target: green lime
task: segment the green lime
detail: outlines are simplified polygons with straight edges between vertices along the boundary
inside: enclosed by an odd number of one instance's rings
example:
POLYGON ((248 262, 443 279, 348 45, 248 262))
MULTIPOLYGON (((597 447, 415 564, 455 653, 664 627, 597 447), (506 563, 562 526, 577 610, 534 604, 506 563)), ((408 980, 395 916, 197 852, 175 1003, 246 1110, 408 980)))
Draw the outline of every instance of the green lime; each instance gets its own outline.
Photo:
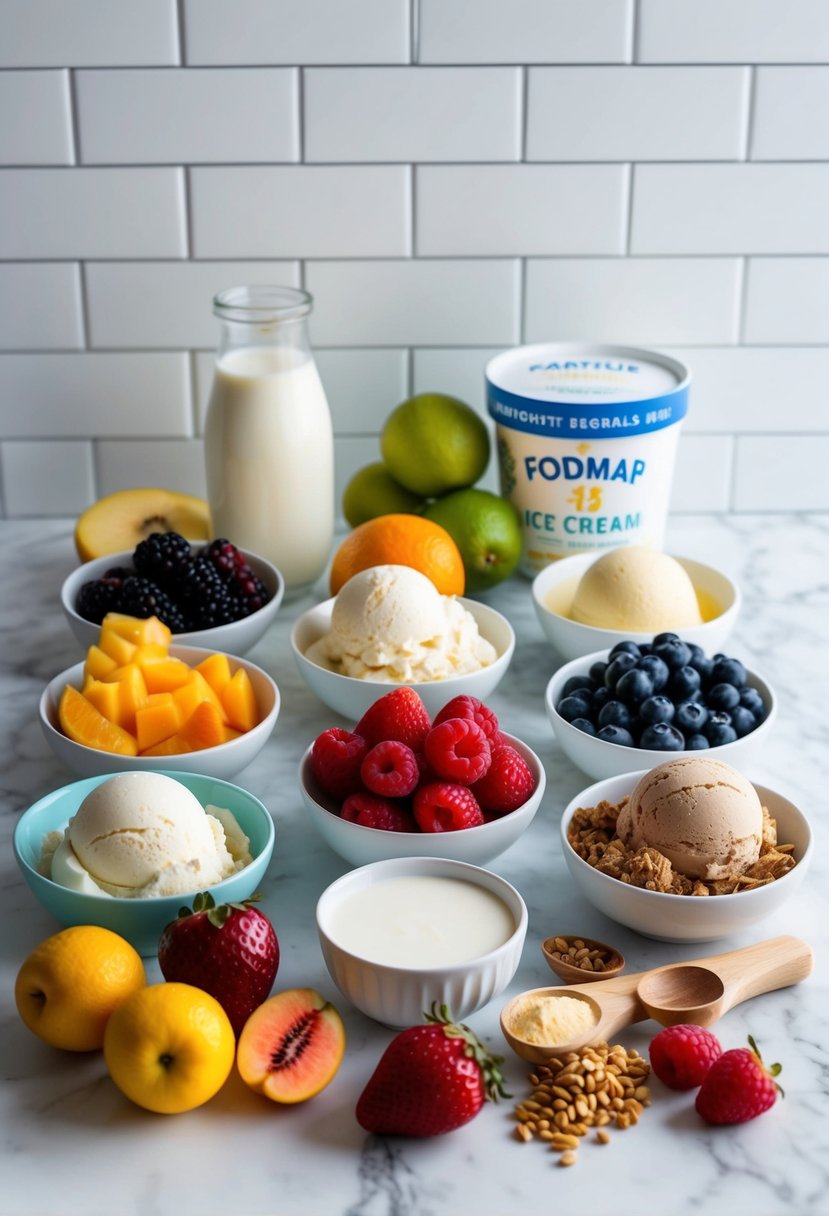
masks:
POLYGON ((343 515, 352 528, 371 519, 387 514, 407 514, 418 513, 423 504, 423 499, 400 485, 391 475, 383 462, 379 461, 368 465, 355 472, 345 487, 342 498, 343 515))
POLYGON ((465 570, 467 591, 474 592, 487 590, 510 576, 517 567, 522 551, 522 531, 518 513, 510 502, 488 491, 474 488, 466 488, 451 493, 429 504, 423 512, 424 516, 441 525, 449 532, 460 550, 465 570))
POLYGON ((381 434, 381 451, 388 470, 399 483, 422 497, 436 497, 455 489, 473 485, 485 471, 490 455, 489 435, 484 421, 472 408, 459 399, 441 393, 423 393, 410 398, 396 407, 387 418, 381 434))

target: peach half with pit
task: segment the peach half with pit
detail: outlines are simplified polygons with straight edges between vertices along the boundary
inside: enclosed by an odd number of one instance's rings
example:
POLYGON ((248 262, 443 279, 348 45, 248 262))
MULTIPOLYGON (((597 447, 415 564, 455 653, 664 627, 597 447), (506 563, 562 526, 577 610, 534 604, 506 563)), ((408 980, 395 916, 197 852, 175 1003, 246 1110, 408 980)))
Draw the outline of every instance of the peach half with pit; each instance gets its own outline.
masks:
POLYGON ((341 1017, 332 1004, 315 989, 288 989, 271 997, 255 1010, 243 1027, 237 1044, 237 1067, 244 1082, 252 1089, 281 1104, 299 1103, 313 1097, 329 1084, 339 1069, 345 1050, 345 1031, 341 1017))

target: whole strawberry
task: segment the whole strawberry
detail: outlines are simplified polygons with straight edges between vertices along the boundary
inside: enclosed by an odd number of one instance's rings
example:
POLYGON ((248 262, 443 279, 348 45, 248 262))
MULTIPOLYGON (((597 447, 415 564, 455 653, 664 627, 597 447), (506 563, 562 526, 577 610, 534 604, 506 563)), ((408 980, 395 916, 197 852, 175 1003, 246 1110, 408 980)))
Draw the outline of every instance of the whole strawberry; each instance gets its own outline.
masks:
POLYGON ((279 946, 272 924, 252 903, 257 897, 244 902, 216 905, 210 893, 200 893, 195 897, 192 911, 184 907, 180 909, 179 917, 164 929, 159 943, 158 958, 164 980, 187 983, 208 992, 223 1006, 237 1037, 251 1013, 269 996, 279 965, 279 946))
POLYGON ((703 1081, 695 1102, 696 1110, 705 1121, 711 1124, 735 1124, 750 1120, 766 1111, 775 1103, 778 1092, 783 1092, 774 1079, 781 1071, 781 1065, 775 1064, 766 1070, 754 1039, 749 1035, 749 1048, 729 1049, 713 1063, 703 1081))
POLYGON ((453 1023, 446 1006, 433 1005, 431 1013, 425 1015, 426 1024, 402 1030, 389 1044, 357 1102, 356 1117, 363 1129, 376 1134, 427 1137, 446 1133, 463 1125, 476 1115, 487 1098, 493 1101, 506 1096, 499 1067, 503 1057, 492 1056, 466 1026, 453 1023))

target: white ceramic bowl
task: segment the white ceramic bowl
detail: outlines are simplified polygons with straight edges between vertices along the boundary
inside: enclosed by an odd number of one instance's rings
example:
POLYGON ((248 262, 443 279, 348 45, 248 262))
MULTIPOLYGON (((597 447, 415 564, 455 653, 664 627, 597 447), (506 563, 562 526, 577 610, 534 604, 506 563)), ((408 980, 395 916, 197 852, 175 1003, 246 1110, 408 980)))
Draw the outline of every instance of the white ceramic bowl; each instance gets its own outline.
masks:
MULTIPOLYGON (((532 585, 533 601, 537 617, 546 637, 561 656, 568 660, 605 648, 610 649, 620 640, 651 641, 653 634, 601 629, 571 620, 567 615, 578 581, 590 565, 600 557, 601 553, 592 552, 572 556, 553 562, 536 576, 532 585)), ((709 655, 720 651, 731 633, 740 609, 742 597, 738 586, 727 576, 713 567, 682 557, 676 557, 677 562, 685 568, 697 592, 721 609, 717 615, 699 626, 677 630, 685 641, 697 643, 709 655)))
POLYGON ((765 886, 732 894, 703 897, 674 895, 635 887, 600 872, 579 857, 567 839, 568 826, 577 808, 594 806, 603 800, 616 803, 629 794, 647 769, 599 781, 579 793, 566 807, 560 825, 561 845, 567 867, 581 895, 607 917, 650 938, 675 942, 702 942, 716 940, 742 931, 769 916, 795 893, 806 875, 813 853, 812 833, 807 819, 797 807, 782 795, 756 783, 755 788, 763 804, 777 823, 779 843, 793 843, 797 864, 789 873, 765 886))
POLYGON ((607 661, 608 654, 605 650, 573 660, 559 668, 549 681, 545 691, 545 708, 557 741, 568 758, 587 775, 597 779, 610 777, 640 769, 649 769, 671 758, 703 756, 721 760, 737 768, 743 768, 759 752, 768 736, 777 713, 777 699, 769 684, 756 672, 747 669, 747 684, 759 692, 766 706, 766 717, 754 731, 730 743, 700 751, 659 751, 618 745, 589 735, 570 724, 556 710, 564 684, 573 675, 587 675, 594 661, 607 661))
MULTIPOLYGON (((291 647, 300 673, 308 686, 324 704, 343 716, 355 720, 359 719, 371 704, 393 688, 395 684, 363 680, 338 674, 310 661, 305 653, 311 645, 329 631, 334 600, 333 597, 302 614, 296 621, 291 633, 291 647)), ((414 683, 410 685, 421 697, 429 713, 433 716, 451 699, 459 695, 470 695, 484 701, 494 690, 508 669, 515 646, 515 634, 508 620, 488 605, 462 597, 458 600, 475 617, 481 636, 493 644, 497 657, 492 664, 475 672, 435 681, 414 683)))
POLYGON ((454 860, 421 856, 381 861, 353 870, 331 884, 320 897, 316 911, 317 927, 323 955, 332 979, 346 999, 368 1016, 394 1028, 421 1024, 432 1003, 445 1004, 458 1021, 477 1011, 505 989, 518 969, 529 917, 521 895, 501 877, 489 871, 454 860), (476 884, 498 896, 509 908, 516 926, 508 940, 496 949, 465 963, 430 969, 376 964, 339 944, 337 936, 338 913, 344 899, 357 891, 388 879, 420 875, 443 877, 476 884))
MULTIPOLYGON (((213 628, 173 634, 176 644, 197 646, 237 655, 244 654, 260 640, 274 619, 284 596, 284 580, 278 569, 265 559, 247 550, 240 550, 250 566, 271 594, 269 602, 257 611, 238 621, 213 628)), ((78 594, 84 583, 101 578, 107 570, 116 567, 132 568, 133 550, 128 550, 90 561, 77 568, 65 580, 61 589, 61 603, 65 617, 75 638, 86 648, 98 641, 100 626, 84 619, 74 610, 78 594)), ((191 546, 194 551, 201 549, 203 545, 199 543, 191 546)))
MULTIPOLYGON (((53 678, 42 693, 39 704, 39 720, 47 742, 59 760, 78 777, 89 777, 136 770, 156 771, 162 764, 165 770, 189 772, 195 769, 206 776, 226 780, 245 768, 258 754, 273 732, 280 709, 281 698, 276 684, 265 671, 246 660, 230 657, 231 672, 245 668, 253 685, 261 718, 253 729, 226 743, 197 751, 160 757, 123 756, 87 747, 68 738, 60 729, 58 715, 60 697, 66 684, 82 689, 84 663, 78 663, 53 678)), ((169 648, 169 654, 194 666, 215 651, 198 648, 174 645, 169 648)))
POLYGON ((546 783, 545 771, 537 755, 516 737, 504 735, 527 762, 536 780, 536 788, 531 797, 517 809, 478 827, 443 833, 395 832, 369 828, 340 818, 336 801, 322 791, 314 779, 310 763, 310 747, 304 754, 299 768, 300 786, 307 811, 315 828, 334 851, 354 865, 363 865, 381 860, 429 855, 434 857, 449 858, 475 865, 484 865, 508 849, 529 827, 541 803, 546 783))
MULTIPOLYGON (((24 811, 16 825, 14 835, 14 852, 23 877, 36 898, 61 926, 92 924, 112 930, 125 938, 144 956, 155 957, 161 932, 177 915, 182 905, 192 903, 192 894, 133 899, 99 896, 68 889, 43 876, 37 868, 43 840, 48 832, 65 828, 88 793, 105 779, 105 775, 78 781, 52 791, 24 811)), ((179 781, 191 791, 203 806, 210 804, 231 811, 250 841, 252 864, 210 889, 216 903, 246 899, 259 888, 273 852, 275 837, 274 822, 266 807, 250 793, 238 786, 203 775, 155 769, 179 781)))

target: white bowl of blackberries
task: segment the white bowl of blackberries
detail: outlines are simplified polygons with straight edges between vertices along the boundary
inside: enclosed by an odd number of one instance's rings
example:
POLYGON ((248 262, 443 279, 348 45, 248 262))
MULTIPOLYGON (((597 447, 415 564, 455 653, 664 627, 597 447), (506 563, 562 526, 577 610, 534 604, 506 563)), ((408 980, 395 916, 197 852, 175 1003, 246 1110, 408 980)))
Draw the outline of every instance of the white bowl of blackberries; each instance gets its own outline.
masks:
POLYGON ((557 741, 570 760, 587 775, 601 779, 656 766, 669 758, 702 752, 743 769, 765 740, 776 715, 776 698, 769 684, 755 671, 749 670, 739 659, 720 653, 709 656, 699 647, 670 632, 656 635, 651 642, 620 641, 611 649, 587 655, 563 665, 549 681, 545 695, 546 710, 557 741))
POLYGON ((67 577, 61 589, 62 608, 75 638, 86 648, 98 641, 100 623, 110 611, 142 618, 156 616, 171 628, 176 644, 196 646, 242 656, 259 641, 273 620, 284 594, 284 581, 278 569, 259 555, 237 547, 224 537, 205 543, 192 543, 175 532, 155 533, 138 543, 133 551, 118 552, 83 564, 67 577))

